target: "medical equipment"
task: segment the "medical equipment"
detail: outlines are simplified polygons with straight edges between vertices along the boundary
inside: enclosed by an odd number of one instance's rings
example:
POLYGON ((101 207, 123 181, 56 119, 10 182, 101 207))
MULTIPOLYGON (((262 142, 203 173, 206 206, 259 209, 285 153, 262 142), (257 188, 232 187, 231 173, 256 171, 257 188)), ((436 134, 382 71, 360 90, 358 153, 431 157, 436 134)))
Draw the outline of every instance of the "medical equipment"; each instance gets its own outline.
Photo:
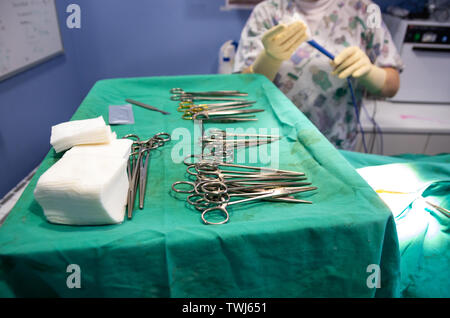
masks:
POLYGON ((125 105, 110 105, 109 108, 109 123, 110 125, 125 124, 134 124, 134 116, 133 112, 132 107, 129 103, 125 105))
POLYGON ((175 95, 180 95, 201 96, 209 96, 207 97, 214 96, 248 96, 248 94, 237 90, 230 90, 210 91, 199 91, 193 92, 185 91, 181 88, 172 88, 169 92, 175 95))
MULTIPOLYGON (((192 117, 193 120, 200 119, 204 121, 215 122, 222 122, 232 118, 233 120, 244 121, 254 117, 253 115, 245 115, 254 113, 263 112, 266 110, 262 109, 253 109, 237 110, 217 109, 219 110, 207 111, 202 111, 194 114, 192 117), (231 115, 231 117, 226 117, 231 115)), ((258 119, 253 119, 256 120, 258 119)))
POLYGON ((115 224, 123 222, 129 184, 126 171, 127 159, 130 153, 131 140, 114 138, 108 143, 75 146, 65 152, 62 157, 41 175, 34 190, 34 197, 41 207, 47 220, 52 223, 71 225, 96 225, 115 224))
POLYGON ((226 207, 236 204, 259 200, 279 202, 300 203, 313 203, 309 201, 293 198, 293 194, 309 191, 316 190, 316 187, 311 187, 309 182, 299 182, 307 179, 305 174, 300 172, 268 168, 225 163, 214 163, 206 161, 201 161, 187 167, 186 172, 191 176, 195 177, 196 181, 177 181, 172 184, 172 190, 177 193, 184 193, 189 195, 186 199, 188 203, 194 206, 198 211, 202 212, 201 217, 204 223, 217 225, 226 223, 229 219, 229 213, 226 207), (223 220, 218 222, 212 222, 207 216, 212 214, 215 211, 219 211, 223 216, 223 220), (231 198, 244 197, 246 198, 235 201, 231 198))
POLYGON ((211 153, 222 153, 231 160, 234 158, 234 152, 239 149, 267 144, 280 140, 283 137, 276 135, 252 134, 236 134, 217 129, 210 129, 207 133, 200 141, 202 145, 203 153, 206 149, 211 153))
POLYGON ((450 211, 442 207, 432 203, 428 201, 425 201, 426 203, 434 208, 438 211, 445 215, 446 217, 450 217, 450 211))
POLYGON ((242 98, 222 97, 211 96, 209 97, 201 96, 181 95, 172 95, 170 99, 173 101, 192 102, 197 100, 206 101, 233 101, 237 102, 241 101, 245 101, 246 100, 242 98))
POLYGON ((181 112, 186 111, 196 111, 209 110, 217 108, 227 107, 238 106, 248 106, 252 104, 256 103, 256 101, 248 101, 242 100, 244 101, 235 102, 231 102, 200 104, 194 104, 193 101, 183 101, 179 103, 179 106, 177 110, 181 112))
POLYGON ((173 88, 169 91, 172 95, 171 100, 178 101, 182 101, 205 100, 212 100, 235 101, 239 101, 242 99, 230 98, 231 97, 243 97, 248 96, 248 94, 237 90, 231 90, 209 91, 205 91, 187 92, 180 88, 173 88))
MULTIPOLYGON (((350 91, 352 103, 354 108, 358 126, 360 128, 361 138, 362 136, 362 141, 365 153, 368 153, 368 149, 366 144, 364 132, 360 121, 360 116, 357 103, 356 98, 353 87, 350 77, 347 77, 347 83, 350 91)), ((310 45, 329 58, 333 61, 335 58, 333 54, 328 51, 322 46, 312 39, 311 39, 306 42, 310 45)))
POLYGON ((127 102, 144 108, 155 111, 159 112, 165 115, 169 115, 170 113, 159 109, 153 106, 151 106, 147 104, 137 101, 130 99, 126 99, 127 102))
POLYGON ((184 110, 183 113, 182 118, 188 120, 195 119, 194 116, 199 113, 202 112, 214 112, 216 113, 221 111, 225 111, 239 109, 246 108, 252 106, 251 104, 242 104, 240 105, 231 106, 217 107, 212 107, 204 108, 200 106, 201 107, 193 107, 188 110, 184 110))
POLYGON ((422 103, 433 103, 447 106, 450 102, 450 88, 448 80, 448 74, 450 74, 450 64, 448 59, 450 50, 450 23, 446 23, 429 20, 410 20, 398 18, 391 15, 386 14, 382 17, 392 35, 392 39, 397 48, 405 67, 400 74, 400 79, 401 85, 397 94, 389 100, 396 102, 409 103, 413 104, 422 103))
POLYGON ((191 160, 202 160, 216 162, 224 162, 229 163, 233 161, 235 156, 235 151, 240 149, 268 144, 279 140, 283 137, 276 135, 254 134, 237 134, 218 129, 209 129, 205 135, 203 128, 203 120, 198 120, 196 121, 200 126, 201 136, 199 142, 201 146, 201 154, 192 154, 185 157, 183 161, 188 166, 196 163, 191 160), (233 137, 239 137, 243 139, 236 139, 233 137))
POLYGON ((131 219, 132 217, 138 186, 139 188, 139 208, 143 209, 144 205, 144 201, 147 184, 148 167, 150 158, 151 151, 163 146, 172 139, 171 138, 170 134, 162 132, 155 135, 147 140, 141 140, 136 134, 128 134, 122 138, 133 139, 133 142, 131 146, 131 153, 127 165, 127 169, 129 181, 129 187, 127 200, 128 218, 131 219))
POLYGON ((51 133, 50 142, 54 149, 58 153, 66 150, 77 145, 96 144, 109 143, 115 138, 114 132, 113 134, 110 126, 105 124, 103 117, 99 115, 99 117, 87 119, 64 122, 51 127, 51 133))

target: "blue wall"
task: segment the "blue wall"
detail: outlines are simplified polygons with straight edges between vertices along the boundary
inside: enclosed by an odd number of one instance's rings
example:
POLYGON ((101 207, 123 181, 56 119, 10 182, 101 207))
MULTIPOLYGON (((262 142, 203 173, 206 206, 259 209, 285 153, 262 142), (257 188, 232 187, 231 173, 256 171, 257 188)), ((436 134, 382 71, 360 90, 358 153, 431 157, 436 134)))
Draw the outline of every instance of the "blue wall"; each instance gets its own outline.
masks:
MULTIPOLYGON (((168 75, 215 73, 217 68, 218 51, 223 42, 231 39, 238 40, 242 29, 250 13, 248 10, 221 11, 220 7, 224 5, 225 0, 56 0, 65 54, 0 83, 0 199, 5 194, 34 168, 38 165, 50 148, 50 126, 69 120, 88 91, 97 80, 105 78, 168 75), (81 29, 68 29, 65 25, 67 15, 66 8, 71 3, 80 4, 82 14, 81 29)), ((394 1, 378 0, 383 9, 389 4, 402 2, 410 3, 416 1, 394 1)))
MULTIPOLYGON (((66 30, 61 28, 66 53, 49 61, 1 82, 0 83, 0 199, 4 195, 39 164, 49 149, 50 127, 59 122, 68 120, 79 105, 82 97, 74 55, 72 42, 67 40, 69 37, 66 30)), ((60 18, 64 17, 60 13, 60 18)))
POLYGON ((224 4, 223 0, 57 0, 56 3, 65 50, 65 54, 0 83, 0 199, 34 168, 38 165, 50 148, 50 129, 52 125, 69 120, 89 90, 96 81, 104 78, 167 75, 215 73, 217 69, 218 53, 220 46, 229 39, 238 39, 250 12, 246 10, 220 11, 220 7, 224 4), (80 4, 82 14, 81 29, 68 29, 65 23, 67 15, 66 8, 71 3, 80 4))
POLYGON ((217 70, 217 57, 220 46, 229 39, 238 39, 250 12, 238 10, 228 11, 220 11, 220 7, 224 4, 224 0, 166 0, 162 1, 150 0, 89 0, 76 2, 80 4, 83 13, 82 28, 74 33, 74 40, 77 45, 83 92, 87 91, 97 79, 119 77, 215 73, 217 70))

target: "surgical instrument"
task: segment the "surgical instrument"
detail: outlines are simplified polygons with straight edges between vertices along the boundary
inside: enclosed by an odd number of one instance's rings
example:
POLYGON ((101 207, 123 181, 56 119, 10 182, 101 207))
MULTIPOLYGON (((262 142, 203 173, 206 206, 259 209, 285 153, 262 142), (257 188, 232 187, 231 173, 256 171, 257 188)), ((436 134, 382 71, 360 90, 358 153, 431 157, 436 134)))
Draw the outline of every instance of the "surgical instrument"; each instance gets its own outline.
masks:
POLYGON ((242 110, 227 110, 205 111, 196 113, 192 116, 192 120, 201 119, 204 121, 211 122, 221 122, 229 120, 238 121, 245 121, 251 119, 258 120, 252 115, 247 115, 250 114, 266 111, 263 109, 246 109, 242 110))
MULTIPOLYGON (((218 225, 228 222, 229 218, 229 214, 226 208, 229 206, 246 202, 257 200, 261 200, 269 198, 275 198, 298 193, 317 189, 314 187, 308 187, 306 188, 296 188, 292 189, 282 188, 277 188, 272 190, 255 193, 253 193, 254 196, 249 198, 243 199, 236 201, 230 201, 228 195, 228 199, 221 197, 225 199, 223 204, 222 200, 218 201, 216 206, 210 207, 204 210, 201 215, 202 220, 205 224, 218 225), (225 215, 225 219, 219 222, 208 221, 206 217, 207 214, 214 211, 220 211, 225 215)), ((306 201, 301 202, 305 203, 306 201)))
POLYGON ((155 111, 162 113, 165 115, 169 115, 170 113, 159 109, 153 106, 151 106, 147 104, 137 101, 130 99, 126 99, 127 102, 144 108, 155 111))
MULTIPOLYGON (((354 90, 350 77, 347 78, 347 82, 349 89, 352 103, 354 108, 358 126, 361 128, 360 130, 363 146, 366 154, 368 152, 365 139, 364 131, 361 124, 360 119, 358 107, 354 90)), ((311 39, 307 41, 309 45, 316 49, 323 54, 333 61, 334 61, 335 57, 332 53, 327 50, 313 39, 311 39)))
POLYGON ((203 109, 205 108, 199 107, 194 107, 188 110, 184 110, 184 112, 182 116, 183 119, 189 120, 194 119, 194 115, 201 112, 215 112, 228 111, 245 108, 253 105, 249 104, 242 104, 240 105, 226 106, 218 107, 214 107, 203 109))
POLYGON ((171 140, 170 134, 166 133, 159 133, 146 140, 141 140, 136 134, 130 134, 123 137, 124 138, 133 138, 134 140, 131 146, 131 151, 127 166, 129 185, 127 200, 128 218, 131 219, 132 217, 137 191, 139 186, 139 208, 143 209, 144 205, 144 201, 147 184, 147 179, 148 169, 151 151, 160 147, 164 146, 165 143, 171 140))
POLYGON ((242 100, 240 101, 228 102, 214 103, 196 104, 192 102, 194 101, 183 101, 179 103, 179 106, 178 110, 181 111, 184 109, 198 108, 202 108, 207 109, 220 107, 229 106, 236 106, 241 105, 252 104, 256 103, 256 101, 252 101, 242 100))
POLYGON ((434 208, 438 211, 442 213, 444 215, 448 217, 450 217, 450 212, 449 210, 437 205, 432 203, 428 201, 425 201, 426 203, 434 208))
POLYGON ((186 170, 189 175, 195 177, 196 181, 177 181, 172 184, 172 191, 179 193, 185 193, 190 195, 186 199, 189 204, 193 206, 202 213, 201 218, 205 224, 223 224, 229 221, 229 215, 226 208, 231 205, 258 200, 275 202, 298 203, 313 203, 310 201, 302 200, 291 196, 294 194, 309 191, 316 190, 316 187, 310 186, 310 182, 300 182, 300 180, 305 180, 307 176, 302 172, 292 171, 270 168, 249 166, 236 164, 218 164, 201 160, 195 164, 188 166, 186 170), (208 216, 214 211, 220 211, 224 216, 224 220, 217 222, 212 222, 208 216), (244 197, 244 199, 234 201, 230 200, 237 197, 244 197), (221 169, 226 166, 228 169, 221 169))
POLYGON ((209 96, 211 97, 202 96, 180 95, 172 95, 170 99, 173 101, 192 102, 196 100, 207 101, 233 101, 237 102, 241 101, 245 101, 246 100, 242 98, 226 97, 209 96))
POLYGON ((248 96, 248 94, 246 93, 241 92, 237 90, 228 90, 208 91, 207 91, 186 92, 181 88, 172 88, 170 91, 171 94, 180 95, 202 96, 248 96))

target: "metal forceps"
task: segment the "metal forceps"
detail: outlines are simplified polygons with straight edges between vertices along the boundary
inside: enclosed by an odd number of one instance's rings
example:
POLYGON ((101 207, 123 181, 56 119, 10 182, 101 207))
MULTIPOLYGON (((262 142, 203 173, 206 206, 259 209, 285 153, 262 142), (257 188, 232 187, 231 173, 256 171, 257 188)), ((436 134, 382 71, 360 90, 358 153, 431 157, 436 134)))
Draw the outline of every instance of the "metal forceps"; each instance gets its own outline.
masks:
POLYGON ((202 219, 205 224, 222 224, 228 222, 229 216, 226 207, 230 205, 250 201, 257 200, 294 203, 312 203, 311 201, 301 200, 291 196, 297 193, 310 191, 318 188, 311 186, 309 182, 299 182, 306 179, 305 173, 301 172, 292 171, 261 167, 257 167, 234 164, 227 164, 211 162, 201 160, 195 164, 187 166, 186 172, 197 179, 194 181, 177 181, 172 184, 172 190, 175 192, 189 194, 186 200, 189 204, 202 213, 202 219), (207 216, 214 211, 220 211, 224 217, 224 221, 216 222, 209 221, 207 216), (243 197, 245 198, 237 201, 230 201, 236 197, 243 197))
POLYGON ((242 134, 230 133, 224 130, 216 129, 209 129, 208 131, 209 135, 208 135, 210 138, 221 139, 228 137, 254 137, 258 138, 277 139, 281 139, 282 137, 283 136, 275 135, 255 134, 242 134))
POLYGON ((188 166, 186 170, 188 174, 195 176, 199 180, 212 180, 216 179, 224 183, 236 184, 244 182, 269 181, 276 182, 285 181, 289 180, 290 182, 295 181, 305 180, 307 178, 301 173, 285 173, 281 172, 275 173, 271 172, 261 173, 257 173, 249 171, 226 170, 214 169, 202 169, 195 165, 196 172, 191 171, 192 166, 188 166))
POLYGON ((185 91, 181 88, 172 88, 170 91, 171 94, 178 95, 202 96, 248 96, 248 94, 237 90, 227 90, 207 91, 185 91))
POLYGON ((173 101, 192 102, 197 100, 202 101, 228 101, 233 102, 231 101, 237 102, 244 101, 246 100, 242 98, 230 97, 223 97, 211 96, 209 97, 205 96, 201 96, 181 95, 172 95, 170 99, 173 101))
POLYGON ((197 112, 205 110, 211 110, 219 108, 229 107, 236 106, 249 106, 252 104, 256 103, 256 101, 246 101, 242 100, 244 101, 234 102, 213 103, 201 104, 194 104, 193 102, 183 101, 179 103, 179 106, 177 110, 181 112, 186 111, 193 111, 197 112))
POLYGON ((197 107, 195 107, 185 110, 182 116, 183 119, 190 120, 194 119, 194 115, 195 115, 201 112, 212 112, 229 111, 233 110, 240 109, 252 106, 251 104, 242 104, 238 105, 234 105, 217 107, 207 107, 205 108, 201 106, 197 107))
POLYGON ((127 167, 129 183, 129 187, 127 200, 128 218, 131 220, 137 191, 139 186, 139 208, 143 210, 145 194, 147 183, 147 176, 151 150, 153 150, 162 146, 172 139, 168 133, 159 133, 142 142, 137 135, 131 134, 125 136, 122 138, 133 138, 137 139, 132 143, 130 158, 128 161, 127 167))
POLYGON ((262 172, 267 172, 279 174, 284 174, 293 176, 295 175, 299 176, 303 176, 306 175, 302 172, 298 172, 286 170, 277 169, 264 167, 258 167, 243 165, 228 163, 218 163, 204 162, 200 162, 196 164, 196 166, 197 167, 204 170, 215 171, 219 169, 221 168, 219 167, 228 167, 235 168, 244 169, 262 172))
POLYGON ((247 109, 243 110, 224 110, 204 111, 196 113, 192 116, 192 120, 196 120, 200 119, 204 122, 228 122, 251 121, 256 121, 257 119, 251 114, 266 111, 263 109, 247 109))
POLYGON ((207 208, 202 212, 201 217, 205 224, 218 225, 228 222, 229 218, 229 214, 226 207, 233 205, 257 200, 262 200, 271 198, 275 198, 289 195, 310 190, 315 189, 313 186, 308 188, 294 188, 290 189, 286 188, 276 188, 272 190, 253 193, 250 198, 243 199, 235 201, 230 201, 230 194, 226 197, 222 196, 219 196, 219 200, 212 202, 218 205, 211 207, 207 208), (225 216, 223 221, 215 222, 208 221, 206 216, 214 211, 219 211, 225 216))
POLYGON ((219 181, 224 184, 228 183, 236 187, 245 185, 249 188, 265 187, 270 186, 294 186, 305 185, 305 183, 298 183, 298 181, 306 179, 304 172, 298 172, 267 168, 230 164, 231 167, 243 168, 254 171, 226 170, 220 170, 218 164, 212 162, 200 161, 199 163, 188 165, 186 169, 187 174, 197 177, 197 182, 185 181, 178 181, 172 184, 172 190, 179 193, 200 193, 202 183, 212 181, 219 181), (176 187, 179 185, 189 186, 187 189, 180 189, 176 187), (194 168, 195 172, 191 170, 194 168))

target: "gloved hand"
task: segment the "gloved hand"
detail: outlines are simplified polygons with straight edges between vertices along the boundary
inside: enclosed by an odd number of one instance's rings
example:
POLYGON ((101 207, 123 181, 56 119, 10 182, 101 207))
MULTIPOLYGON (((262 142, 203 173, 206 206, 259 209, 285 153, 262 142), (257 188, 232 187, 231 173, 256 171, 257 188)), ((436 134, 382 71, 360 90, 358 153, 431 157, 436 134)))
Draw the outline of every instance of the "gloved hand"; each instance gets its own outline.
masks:
POLYGON ((358 47, 354 46, 345 49, 339 54, 335 58, 330 64, 335 68, 332 74, 337 76, 342 79, 352 76, 359 79, 362 84, 372 93, 379 93, 382 89, 385 83, 386 77, 386 71, 383 69, 372 64, 368 56, 358 47))
POLYGON ((264 50, 260 54, 252 65, 253 72, 263 74, 271 80, 273 80, 281 65, 284 60, 288 60, 290 57, 300 44, 307 40, 307 27, 302 21, 296 21, 288 26, 281 24, 273 27, 264 33, 262 40, 264 46, 264 50))

